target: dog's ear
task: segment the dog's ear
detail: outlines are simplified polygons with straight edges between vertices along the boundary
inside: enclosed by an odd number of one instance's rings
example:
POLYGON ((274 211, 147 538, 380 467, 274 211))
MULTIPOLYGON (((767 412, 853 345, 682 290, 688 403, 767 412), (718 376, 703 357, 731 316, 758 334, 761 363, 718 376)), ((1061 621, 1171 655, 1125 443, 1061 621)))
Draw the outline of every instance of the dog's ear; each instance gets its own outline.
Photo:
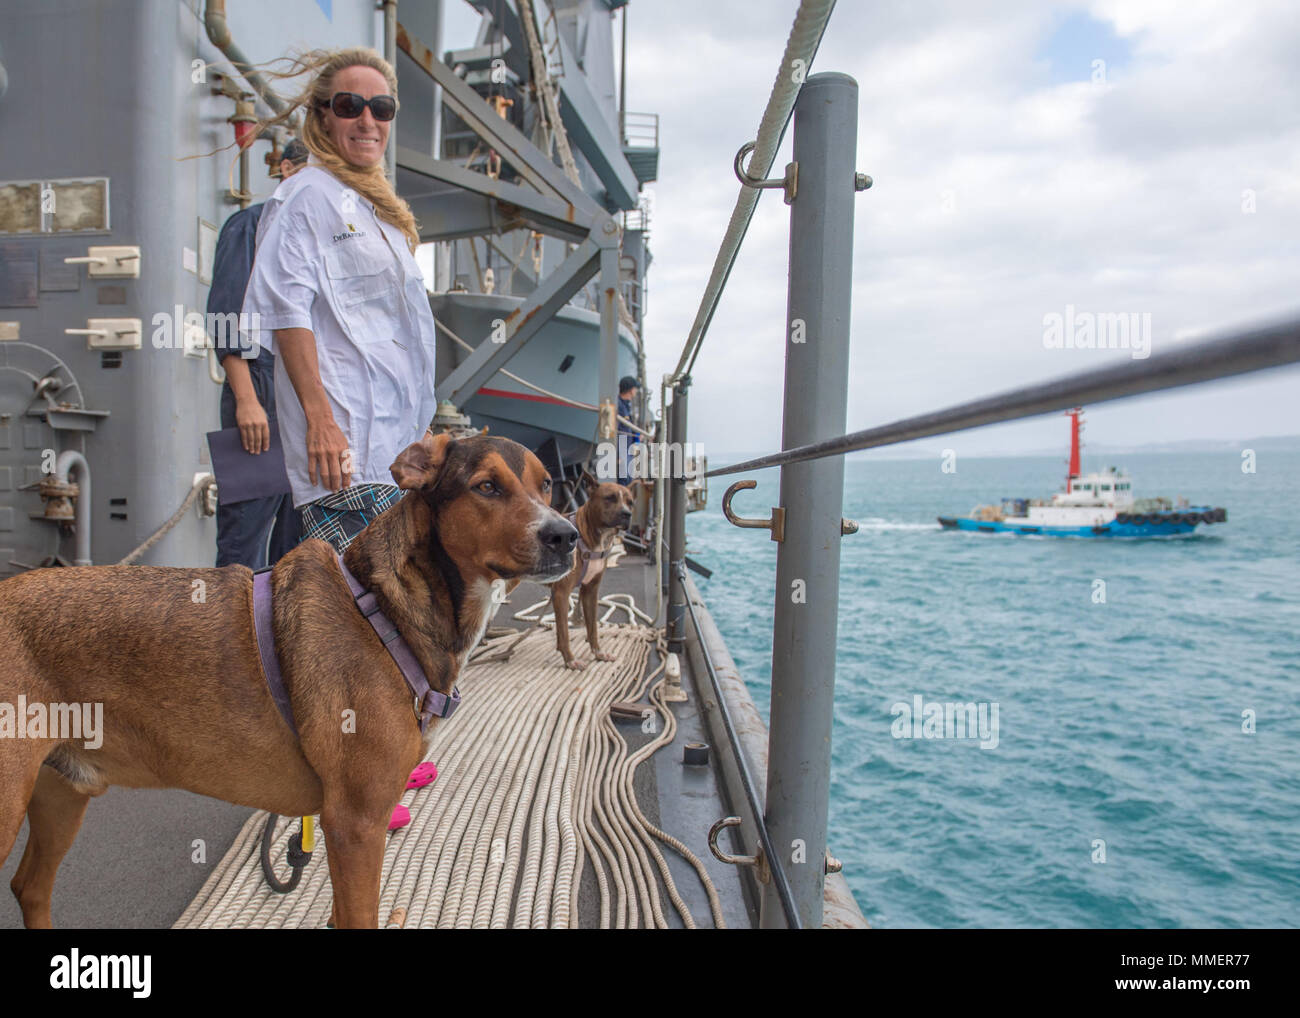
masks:
POLYGON ((600 482, 590 474, 584 471, 581 477, 581 484, 589 496, 594 494, 598 487, 600 482))
POLYGON ((646 486, 645 480, 641 478, 633 478, 626 487, 631 493, 634 499, 639 498, 641 489, 646 486))
POLYGON ((434 481, 446 458, 448 448, 454 440, 448 433, 441 433, 435 436, 427 431, 420 441, 410 446, 400 454, 389 469, 400 490, 426 487, 434 481))

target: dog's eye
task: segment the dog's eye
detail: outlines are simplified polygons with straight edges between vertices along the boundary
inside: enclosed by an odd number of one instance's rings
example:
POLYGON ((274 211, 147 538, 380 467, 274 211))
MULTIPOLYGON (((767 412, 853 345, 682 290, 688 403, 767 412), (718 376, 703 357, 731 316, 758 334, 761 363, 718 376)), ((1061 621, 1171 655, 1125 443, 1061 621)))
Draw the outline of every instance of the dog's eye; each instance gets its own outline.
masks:
POLYGON ((496 494, 498 489, 493 482, 489 480, 485 480, 475 486, 476 490, 485 495, 491 495, 496 494))

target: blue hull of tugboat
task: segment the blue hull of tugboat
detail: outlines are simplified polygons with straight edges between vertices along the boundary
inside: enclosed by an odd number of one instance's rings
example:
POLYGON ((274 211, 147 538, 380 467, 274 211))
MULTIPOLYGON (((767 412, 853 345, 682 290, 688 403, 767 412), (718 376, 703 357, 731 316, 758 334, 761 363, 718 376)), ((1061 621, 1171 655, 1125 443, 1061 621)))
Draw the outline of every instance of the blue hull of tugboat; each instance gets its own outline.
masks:
POLYGON ((1007 533, 1029 536, 1104 538, 1139 538, 1183 535, 1192 533, 1199 523, 1226 522, 1226 512, 1209 507, 1191 507, 1176 513, 1160 514, 1141 523, 1113 521, 1103 526, 1059 527, 967 518, 938 517, 938 521, 946 529, 991 533, 1007 533))

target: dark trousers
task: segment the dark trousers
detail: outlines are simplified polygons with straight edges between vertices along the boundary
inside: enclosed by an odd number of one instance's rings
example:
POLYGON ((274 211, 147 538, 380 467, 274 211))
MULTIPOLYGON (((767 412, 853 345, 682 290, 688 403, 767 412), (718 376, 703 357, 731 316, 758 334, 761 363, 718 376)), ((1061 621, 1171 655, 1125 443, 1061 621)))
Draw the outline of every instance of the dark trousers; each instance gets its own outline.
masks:
POLYGON ((621 431, 617 436, 617 483, 627 486, 632 479, 634 455, 634 446, 639 440, 639 436, 621 431))
MULTIPOLYGON (((301 527, 300 514, 294 507, 291 494, 249 500, 227 505, 221 503, 218 490, 217 529, 217 567, 238 563, 255 570, 273 564, 299 543, 301 527)), ((227 382, 221 395, 221 422, 223 429, 236 426, 234 395, 227 382)), ((270 428, 277 428, 272 395, 257 384, 261 379, 254 373, 254 388, 268 413, 270 428)))

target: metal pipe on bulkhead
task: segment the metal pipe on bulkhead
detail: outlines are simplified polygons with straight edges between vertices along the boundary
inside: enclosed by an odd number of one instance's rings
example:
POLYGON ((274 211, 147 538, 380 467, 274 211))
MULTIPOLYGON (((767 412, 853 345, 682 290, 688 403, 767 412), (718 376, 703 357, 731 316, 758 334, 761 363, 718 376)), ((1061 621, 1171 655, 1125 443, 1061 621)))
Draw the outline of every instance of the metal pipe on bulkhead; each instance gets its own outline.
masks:
POLYGON ((207 0, 204 16, 205 30, 210 41, 227 57, 250 86, 277 115, 285 111, 288 107, 271 89, 263 77, 257 72, 239 47, 234 42, 227 23, 225 0, 207 0))
POLYGON ((59 482, 66 484, 71 482, 70 472, 75 470, 77 474, 78 493, 75 508, 75 543, 74 566, 92 566, 91 549, 91 474, 88 462, 82 454, 73 450, 66 450, 57 457, 55 465, 55 476, 59 482))

